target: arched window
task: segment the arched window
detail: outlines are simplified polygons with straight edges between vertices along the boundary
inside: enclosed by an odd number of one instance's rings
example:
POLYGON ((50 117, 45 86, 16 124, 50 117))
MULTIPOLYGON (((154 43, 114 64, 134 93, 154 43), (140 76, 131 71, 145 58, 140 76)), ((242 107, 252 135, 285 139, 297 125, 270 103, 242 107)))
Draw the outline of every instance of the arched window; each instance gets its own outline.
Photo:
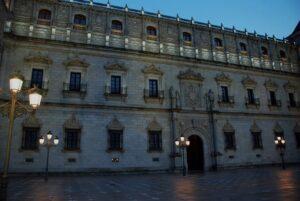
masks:
POLYGON ((191 42, 192 40, 192 35, 191 34, 187 32, 183 32, 183 40, 186 42, 191 42))
POLYGON ((120 33, 118 34, 122 33, 123 27, 122 22, 121 22, 117 20, 113 20, 111 25, 112 33, 120 33))
POLYGON ((268 49, 266 47, 262 46, 261 49, 262 54, 265 56, 269 55, 268 54, 268 49))
POLYGON ((283 59, 287 58, 286 57, 286 55, 285 51, 281 50, 280 49, 279 55, 280 53, 280 58, 283 59))
POLYGON ((157 32, 156 28, 152 26, 148 26, 147 29, 147 35, 153 36, 157 36, 157 32))
POLYGON ((223 47, 222 40, 218 38, 214 38, 214 42, 216 47, 223 47))
POLYGON ((240 45, 240 49, 241 51, 246 52, 247 51, 247 47, 245 43, 241 42, 239 43, 240 45))
POLYGON ((76 14, 74 17, 74 24, 78 25, 82 25, 85 26, 86 24, 86 17, 84 15, 80 14, 76 14))
POLYGON ((38 14, 38 24, 46 25, 50 25, 51 17, 51 11, 46 9, 41 9, 38 14))

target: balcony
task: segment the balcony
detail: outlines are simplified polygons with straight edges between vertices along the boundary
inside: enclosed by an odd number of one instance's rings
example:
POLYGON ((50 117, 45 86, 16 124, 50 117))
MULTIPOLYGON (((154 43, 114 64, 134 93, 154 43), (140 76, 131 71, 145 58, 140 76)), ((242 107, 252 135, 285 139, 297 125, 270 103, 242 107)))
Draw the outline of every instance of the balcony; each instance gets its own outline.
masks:
POLYGON ((219 95, 218 98, 218 100, 219 106, 224 107, 233 107, 234 105, 234 96, 223 96, 219 95))
POLYGON ((63 83, 63 93, 64 97, 77 97, 84 98, 87 92, 87 84, 74 85, 70 85, 70 83, 63 83))
POLYGON ((31 80, 25 80, 23 84, 23 89, 27 90, 36 86, 40 91, 43 95, 46 95, 48 91, 48 81, 44 81, 39 83, 36 83, 31 80))
POLYGON ((258 109, 260 105, 260 100, 259 98, 255 98, 251 100, 247 97, 245 97, 245 104, 247 108, 254 108, 258 109))
POLYGON ((151 91, 148 89, 144 89, 144 99, 146 103, 150 102, 154 103, 158 103, 162 104, 163 102, 164 96, 164 92, 163 90, 159 90, 155 92, 156 91, 151 91))
POLYGON ((273 109, 274 110, 275 108, 275 110, 280 108, 281 106, 282 105, 280 100, 270 100, 269 98, 268 103, 268 105, 271 111, 273 109))
POLYGON ((105 86, 104 93, 104 97, 105 95, 106 99, 113 99, 111 100, 115 99, 117 100, 119 99, 123 101, 124 101, 127 96, 127 87, 123 87, 119 88, 119 91, 118 89, 112 90, 110 85, 106 85, 108 86, 105 86))
POLYGON ((287 101, 287 103, 289 110, 294 111, 296 111, 300 110, 300 102, 292 101, 287 101))

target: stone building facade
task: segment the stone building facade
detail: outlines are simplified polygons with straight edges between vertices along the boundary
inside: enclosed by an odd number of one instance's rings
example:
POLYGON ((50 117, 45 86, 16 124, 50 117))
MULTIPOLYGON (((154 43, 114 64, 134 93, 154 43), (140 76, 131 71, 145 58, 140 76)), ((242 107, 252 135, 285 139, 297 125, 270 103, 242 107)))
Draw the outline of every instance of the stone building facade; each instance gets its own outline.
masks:
MULTIPOLYGON (((209 170, 216 160, 218 167, 230 167, 254 165, 275 164, 280 162, 280 157, 274 143, 275 136, 283 136, 286 140, 285 156, 288 163, 300 163, 300 124, 299 53, 294 42, 231 28, 174 17, 166 16, 160 13, 150 13, 143 10, 136 10, 88 1, 28 0, 14 0, 12 9, 14 14, 13 18, 4 22, 4 49, 0 72, 0 85, 4 92, 0 96, 2 101, 9 101, 8 84, 9 75, 15 71, 19 71, 25 76, 24 89, 37 85, 43 92, 42 104, 35 114, 27 114, 15 120, 10 170, 14 172, 38 172, 44 169, 46 149, 38 145, 38 137, 50 130, 61 139, 59 145, 51 149, 50 170, 59 172, 78 171, 111 171, 170 170, 181 167, 181 156, 173 141, 182 135, 191 140, 191 146, 187 149, 185 162, 190 170, 209 170), (213 110, 209 110, 209 100, 207 94, 210 89, 213 93, 213 110)), ((0 161, 3 162, 7 133, 8 118, 0 117, 0 161)), ((26 96, 20 95, 19 98, 26 100, 26 96)))

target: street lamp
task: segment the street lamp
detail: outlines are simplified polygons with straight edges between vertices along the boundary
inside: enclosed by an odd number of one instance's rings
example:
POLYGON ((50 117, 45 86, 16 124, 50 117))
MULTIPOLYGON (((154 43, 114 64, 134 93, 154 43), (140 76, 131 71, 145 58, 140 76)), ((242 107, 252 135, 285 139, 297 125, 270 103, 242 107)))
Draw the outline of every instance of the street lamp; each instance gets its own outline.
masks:
POLYGON ((58 145, 59 141, 58 137, 57 136, 53 138, 53 135, 51 131, 50 131, 45 135, 47 136, 41 136, 39 140, 40 145, 42 145, 46 147, 47 149, 47 156, 45 172, 45 181, 49 180, 48 179, 48 174, 49 158, 50 149, 53 145, 54 146, 58 145))
POLYGON ((212 166, 212 170, 217 171, 217 158, 218 154, 216 142, 215 130, 214 119, 214 113, 213 109, 214 103, 214 94, 212 90, 211 89, 207 92, 206 96, 206 100, 207 108, 209 115, 209 119, 212 135, 213 147, 213 151, 211 155, 212 157, 213 162, 212 166))
POLYGON ((186 150, 184 149, 190 145, 190 141, 183 136, 180 137, 180 138, 175 141, 175 145, 180 148, 182 157, 182 173, 184 177, 186 174, 185 159, 184 157, 185 153, 184 151, 186 150))
POLYGON ((41 102, 42 96, 37 92, 37 88, 35 87, 27 91, 29 94, 29 106, 22 103, 18 100, 17 101, 17 96, 20 92, 24 92, 22 90, 23 81, 24 79, 22 75, 17 72, 11 76, 11 77, 9 81, 10 93, 10 101, 2 105, 0 105, 0 110, 3 115, 9 117, 9 125, 7 142, 6 149, 6 154, 4 164, 2 179, 2 183, 1 187, 6 189, 7 188, 8 180, 8 172, 10 159, 11 147, 13 131, 14 122, 15 118, 19 117, 26 113, 30 112, 34 112, 39 106, 41 102))
POLYGON ((282 169, 285 169, 284 153, 285 148, 285 144, 286 142, 283 137, 277 136, 277 137, 274 142, 275 142, 275 144, 280 151, 281 160, 282 164, 282 169))

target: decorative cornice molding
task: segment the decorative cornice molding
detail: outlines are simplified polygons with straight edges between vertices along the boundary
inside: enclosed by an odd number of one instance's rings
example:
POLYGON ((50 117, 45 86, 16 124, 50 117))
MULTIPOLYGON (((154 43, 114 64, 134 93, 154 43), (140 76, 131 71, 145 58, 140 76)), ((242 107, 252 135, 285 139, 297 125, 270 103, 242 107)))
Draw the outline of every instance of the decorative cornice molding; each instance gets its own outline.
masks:
POLYGON ((41 124, 39 120, 34 114, 30 114, 23 122, 23 124, 22 122, 23 127, 36 128, 40 128, 41 126, 41 124))
POLYGON ((289 81, 287 82, 283 85, 284 89, 288 92, 295 92, 296 90, 296 86, 294 85, 289 81))
POLYGON ((82 126, 80 122, 76 117, 74 113, 73 113, 69 119, 65 121, 64 126, 64 128, 71 129, 81 129, 82 127, 82 126))
POLYGON ((266 79, 265 86, 267 90, 277 90, 278 89, 278 85, 273 81, 270 79, 268 79, 267 81, 266 79))
POLYGON ((156 118, 154 118, 149 124, 147 128, 148 131, 161 131, 162 129, 161 125, 156 121, 156 118))
POLYGON ((256 125, 256 121, 254 121, 250 129, 250 132, 255 133, 261 132, 261 130, 257 124, 256 125))
POLYGON ((163 75, 163 72, 159 69, 161 68, 156 67, 154 64, 150 64, 152 65, 146 67, 141 71, 145 74, 150 74, 163 75))
POLYGON ((218 74, 215 78, 216 82, 219 84, 226 84, 230 85, 232 81, 232 79, 223 72, 220 74, 218 74))
POLYGON ((235 130, 231 124, 230 124, 228 120, 226 120, 226 122, 223 128, 223 132, 235 132, 235 130))
POLYGON ((245 88, 255 88, 257 84, 258 83, 247 75, 247 77, 242 80, 242 84, 243 84, 245 88))
POLYGON ((273 131, 277 133, 283 133, 283 129, 282 128, 278 122, 276 122, 275 127, 274 125, 273 131))
POLYGON ((36 55, 29 55, 25 57, 24 56, 24 61, 28 63, 37 63, 49 65, 53 64, 53 61, 47 56, 42 55, 40 52, 36 55))
POLYGON ((71 59, 69 59, 66 61, 62 63, 67 67, 81 67, 85 68, 89 67, 90 64, 88 63, 83 59, 81 59, 77 56, 71 59))
POLYGON ((185 71, 180 71, 179 75, 178 76, 179 79, 189 80, 200 81, 198 82, 203 82, 204 78, 205 77, 202 77, 201 73, 197 73, 193 71, 190 69, 189 69, 185 71))
POLYGON ((107 125, 107 129, 110 130, 123 130, 124 128, 124 127, 119 120, 115 117, 114 117, 111 122, 107 125))
POLYGON ((127 67, 126 69, 123 65, 119 64, 115 63, 117 64, 113 64, 105 65, 104 67, 106 71, 118 71, 127 72, 127 67))

